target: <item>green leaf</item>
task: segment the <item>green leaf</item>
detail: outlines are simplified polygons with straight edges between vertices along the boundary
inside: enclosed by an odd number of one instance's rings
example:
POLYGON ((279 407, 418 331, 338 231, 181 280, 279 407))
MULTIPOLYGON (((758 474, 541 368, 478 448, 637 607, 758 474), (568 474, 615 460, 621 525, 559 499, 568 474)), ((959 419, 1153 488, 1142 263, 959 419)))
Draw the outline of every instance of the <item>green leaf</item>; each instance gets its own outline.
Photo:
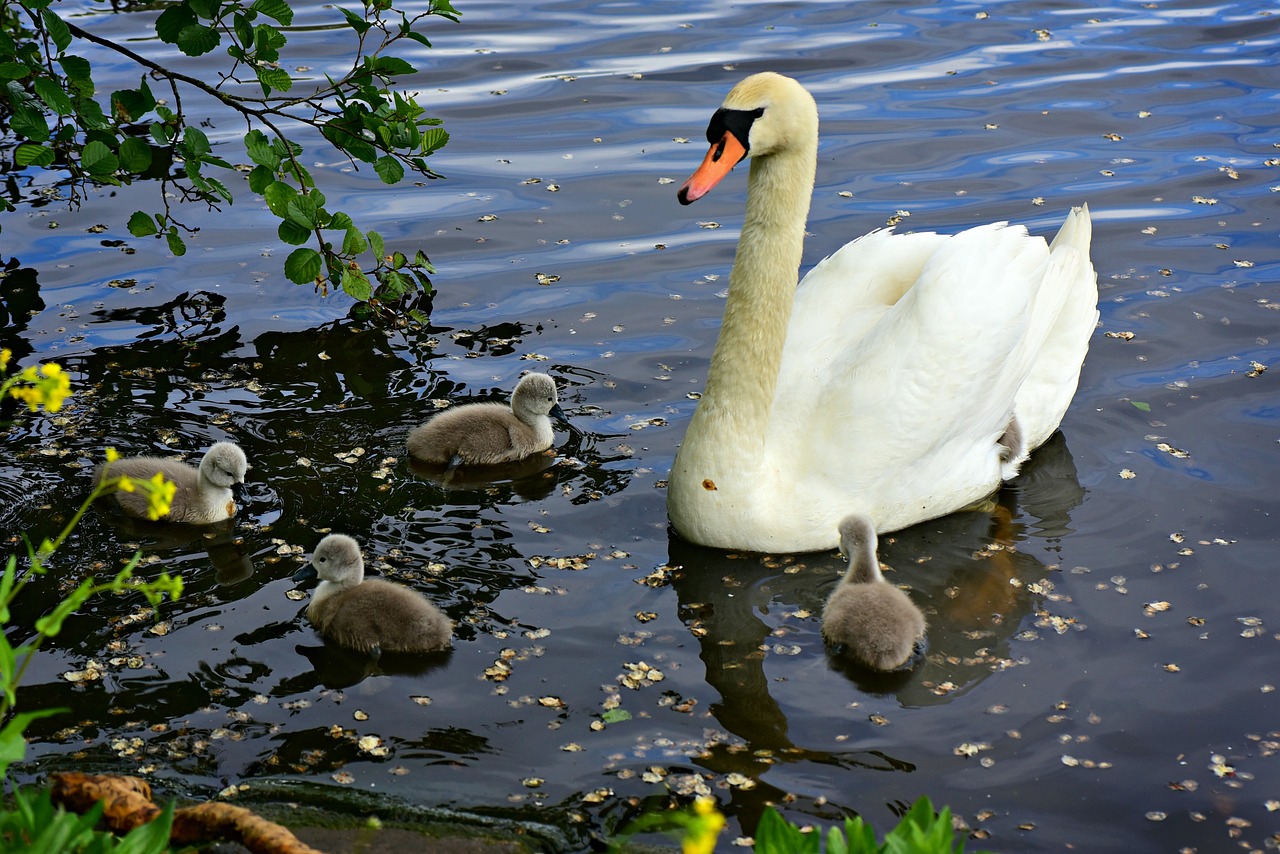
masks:
POLYGON ((152 163, 152 149, 143 139, 135 137, 128 137, 122 142, 119 155, 121 167, 130 173, 139 174, 146 171, 152 163))
POLYGON ((26 742, 23 736, 25 729, 33 721, 68 711, 64 708, 46 708, 33 711, 15 714, 0 730, 0 775, 4 775, 11 764, 22 761, 26 753, 26 742))
POLYGON ((212 20, 216 19, 218 15, 220 4, 220 0, 185 0, 185 1, 197 18, 212 20))
POLYGON ((397 57, 389 56, 378 56, 376 57, 365 57, 364 69, 381 76, 388 77, 415 73, 416 69, 408 62, 397 57))
POLYGON ((380 233, 373 231, 368 231, 367 235, 372 251, 379 261, 385 256, 385 248, 384 241, 380 233))
POLYGON ((249 8, 275 20, 283 26, 290 26, 293 20, 294 10, 283 0, 255 0, 249 8))
POLYGON ((233 22, 235 34, 240 43, 246 47, 251 47, 254 39, 254 32, 250 17, 242 12, 238 12, 234 15, 233 22))
POLYGON ((170 840, 176 802, 170 801, 159 816, 130 830, 111 850, 116 854, 164 854, 170 850, 170 840))
POLYGON ((0 62, 0 80, 13 80, 22 79, 26 77, 31 73, 31 69, 23 63, 12 61, 5 62, 0 62))
POLYGON ((376 161, 374 165, 375 171, 385 184, 396 184, 403 178, 405 173, 402 165, 396 158, 389 156, 383 156, 376 161))
POLYGON ((133 236, 140 237, 150 236, 158 233, 159 229, 154 220, 151 216, 141 211, 135 211, 131 216, 128 222, 128 230, 133 236))
POLYGON ((1151 408, 1150 404, 1144 402, 1136 401, 1130 401, 1132 406, 1144 412, 1150 412, 1151 408))
POLYGON ((251 191, 258 194, 263 194, 266 188, 275 180, 273 171, 265 166, 260 165, 255 167, 249 174, 248 181, 251 191))
POLYGON ((175 227, 170 227, 166 235, 166 239, 170 252, 176 257, 180 257, 186 254, 186 247, 185 243, 175 227))
POLYGON ((342 270, 341 285, 344 292, 359 302, 367 302, 372 295, 372 286, 368 279, 362 271, 347 267, 342 270))
POLYGON ((66 76, 69 83, 82 95, 89 96, 93 94, 93 89, 91 77, 91 64, 83 57, 72 55, 65 55, 56 60, 66 76))
POLYGON ((293 82, 292 77, 282 69, 263 66, 256 66, 254 70, 263 89, 264 95, 268 95, 273 90, 281 92, 287 92, 292 88, 293 82))
POLYGON ((429 129, 422 134, 421 150, 424 154, 428 155, 442 147, 449 141, 449 133, 443 129, 438 127, 429 129))
POLYGON ((603 712, 601 716, 602 721, 607 724, 612 724, 629 720, 633 717, 630 712, 622 708, 613 708, 603 712))
POLYGON ((95 140, 86 144, 81 153, 80 164, 85 171, 96 178, 113 174, 119 167, 119 160, 104 143, 95 140))
POLYGON ((348 25, 359 34, 362 35, 372 27, 371 23, 367 21, 362 17, 345 8, 339 8, 346 19, 348 25))
POLYGON ((290 253, 285 262, 285 275, 291 281, 297 284, 305 284, 313 282, 320 276, 323 266, 322 258, 318 252, 309 248, 299 248, 290 253))
POLYGON ((41 17, 48 35, 53 41, 59 53, 63 52, 71 45, 72 37, 67 24, 54 12, 47 8, 41 11, 41 17))
POLYGON ((199 159, 211 152, 211 147, 207 136, 199 129, 188 125, 184 131, 182 141, 180 145, 182 153, 187 157, 193 159, 199 159))
POLYGON ((180 50, 188 56, 201 56, 216 49, 221 39, 220 33, 215 28, 194 24, 183 28, 179 33, 176 42, 180 50))
POLYGON ((805 833, 784 819, 771 807, 767 807, 761 815, 755 831, 755 851, 759 854, 817 854, 821 840, 819 833, 805 833))
POLYGON ((293 221, 285 220, 278 227, 278 236, 282 242, 292 245, 299 246, 308 242, 314 234, 311 230, 293 221))
POLYGON ((197 19, 187 5, 179 3, 168 7, 157 18, 154 25, 156 33, 162 41, 171 44, 176 44, 183 30, 195 24, 197 19))
POLYGON ((254 129, 245 134, 244 141, 246 152, 251 161, 274 171, 278 167, 281 160, 280 152, 272 146, 271 142, 261 131, 254 129))
POLYGON ((342 251, 344 254, 353 256, 358 255, 366 251, 368 247, 368 243, 363 234, 353 226, 346 230, 344 237, 342 251))
POLYGON ((264 200, 273 214, 282 219, 287 219, 289 202, 299 195, 293 186, 280 181, 273 181, 262 193, 264 200))
POLYGON ((137 121, 156 106, 155 99, 144 79, 141 88, 135 89, 118 90, 112 93, 111 100, 113 114, 122 121, 137 121))
POLYGON ((73 108, 71 100, 60 84, 54 80, 46 77, 35 79, 32 85, 38 97, 54 113, 60 116, 67 116, 72 114, 73 108))
POLYGON ((14 153, 14 163, 19 167, 33 166, 46 167, 51 166, 55 161, 55 154, 53 149, 30 143, 26 143, 18 146, 14 153))
POLYGON ((14 107, 12 115, 9 120, 9 128, 16 134, 33 142, 46 142, 50 137, 50 130, 43 114, 38 110, 24 104, 14 107))

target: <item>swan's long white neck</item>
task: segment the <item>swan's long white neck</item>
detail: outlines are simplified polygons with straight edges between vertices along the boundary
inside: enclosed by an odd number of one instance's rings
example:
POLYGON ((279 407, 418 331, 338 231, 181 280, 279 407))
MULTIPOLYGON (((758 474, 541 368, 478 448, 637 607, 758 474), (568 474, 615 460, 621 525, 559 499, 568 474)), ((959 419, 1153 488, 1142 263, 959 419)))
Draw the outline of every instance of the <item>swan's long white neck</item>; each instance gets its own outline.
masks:
POLYGON ((746 213, 733 266, 721 332, 709 367, 705 391, 684 441, 696 443, 699 434, 715 433, 734 437, 734 449, 745 455, 758 456, 765 438, 795 292, 816 168, 816 137, 796 146, 751 160, 746 213), (728 422, 711 429, 709 421, 728 422))

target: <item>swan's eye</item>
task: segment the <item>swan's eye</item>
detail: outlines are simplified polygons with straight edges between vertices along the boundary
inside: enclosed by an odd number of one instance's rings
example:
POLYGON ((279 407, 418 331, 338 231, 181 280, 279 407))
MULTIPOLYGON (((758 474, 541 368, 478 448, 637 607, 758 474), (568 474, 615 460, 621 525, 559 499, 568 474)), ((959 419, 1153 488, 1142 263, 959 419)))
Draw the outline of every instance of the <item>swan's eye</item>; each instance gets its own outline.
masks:
POLYGON ((707 141, 717 147, 712 160, 717 161, 724 152, 724 135, 731 132, 746 151, 750 150, 749 138, 752 125, 764 112, 764 107, 751 110, 740 110, 721 108, 714 113, 707 128, 707 141))

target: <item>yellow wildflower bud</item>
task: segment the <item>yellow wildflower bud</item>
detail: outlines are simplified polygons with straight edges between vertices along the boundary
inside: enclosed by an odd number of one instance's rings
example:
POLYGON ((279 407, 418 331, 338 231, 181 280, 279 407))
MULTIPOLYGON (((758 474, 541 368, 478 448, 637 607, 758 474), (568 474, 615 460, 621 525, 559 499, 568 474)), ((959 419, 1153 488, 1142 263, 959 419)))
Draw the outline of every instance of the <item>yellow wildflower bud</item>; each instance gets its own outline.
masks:
POLYGON ((163 473, 157 472, 149 481, 148 504, 148 515, 150 519, 156 520, 166 515, 170 512, 172 501, 176 491, 176 483, 165 479, 163 473))
POLYGON ((688 825, 682 841, 682 854, 713 854, 718 836, 725 825, 725 817, 718 811, 716 799, 703 797, 694 801, 694 818, 688 825))
POLYGON ((107 447, 105 450, 105 458, 107 463, 112 463, 120 459, 120 455, 114 447, 107 447))
POLYGON ((4 349, 0 349, 0 372, 6 371, 12 358, 12 351, 6 348, 4 349))
POLYGON ((135 485, 130 477, 126 475, 121 475, 118 480, 116 486, 119 491, 127 492, 131 493, 135 491, 135 485))

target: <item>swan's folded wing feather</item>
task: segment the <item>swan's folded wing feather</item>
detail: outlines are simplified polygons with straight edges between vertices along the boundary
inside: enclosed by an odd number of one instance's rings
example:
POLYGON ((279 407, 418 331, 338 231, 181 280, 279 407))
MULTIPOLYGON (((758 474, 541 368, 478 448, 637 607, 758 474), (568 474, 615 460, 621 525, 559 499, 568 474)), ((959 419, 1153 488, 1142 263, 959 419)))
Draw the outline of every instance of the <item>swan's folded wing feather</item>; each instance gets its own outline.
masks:
MULTIPOLYGON (((780 375, 778 402, 770 439, 793 447, 798 440, 817 455, 840 447, 842 460, 811 460, 813 468, 845 480, 852 489, 869 488, 872 481, 916 469, 928 476, 989 479, 997 439, 1012 417, 1016 392, 1030 367, 1011 358, 1025 341, 1029 310, 1048 254, 1044 241, 999 223, 916 244, 928 254, 881 273, 891 279, 907 269, 917 277, 892 306, 880 308, 874 322, 845 339, 830 330, 835 306, 797 300, 780 375)), ((821 280, 815 293, 829 293, 833 304, 840 303, 836 283, 821 280)), ((872 310, 864 305, 843 314, 865 322, 872 310)), ((865 265, 860 275, 877 273, 865 265)), ((861 285, 860 293, 877 292, 861 285)))

